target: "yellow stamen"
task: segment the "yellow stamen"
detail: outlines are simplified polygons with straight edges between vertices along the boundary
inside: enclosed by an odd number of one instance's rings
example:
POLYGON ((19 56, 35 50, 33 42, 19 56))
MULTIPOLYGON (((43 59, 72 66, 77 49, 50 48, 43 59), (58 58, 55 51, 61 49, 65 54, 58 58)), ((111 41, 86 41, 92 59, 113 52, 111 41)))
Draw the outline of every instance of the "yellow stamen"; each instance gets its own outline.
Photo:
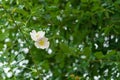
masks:
POLYGON ((39 43, 39 45, 44 45, 45 41, 44 43, 44 40, 40 40, 39 43))

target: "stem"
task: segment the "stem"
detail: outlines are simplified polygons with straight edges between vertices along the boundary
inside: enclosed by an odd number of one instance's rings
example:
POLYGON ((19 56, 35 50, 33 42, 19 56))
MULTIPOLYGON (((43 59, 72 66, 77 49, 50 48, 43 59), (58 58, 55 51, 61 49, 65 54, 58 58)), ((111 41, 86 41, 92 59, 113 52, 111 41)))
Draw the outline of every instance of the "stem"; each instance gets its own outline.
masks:
POLYGON ((25 27, 27 27, 27 25, 30 20, 32 16, 32 14, 31 14, 25 24, 25 27))
POLYGON ((10 15, 12 19, 19 31, 20 33, 21 31, 21 35, 22 34, 24 39, 25 39, 26 42, 29 42, 25 36, 21 29, 17 24, 15 21, 15 20, 11 14, 10 15))

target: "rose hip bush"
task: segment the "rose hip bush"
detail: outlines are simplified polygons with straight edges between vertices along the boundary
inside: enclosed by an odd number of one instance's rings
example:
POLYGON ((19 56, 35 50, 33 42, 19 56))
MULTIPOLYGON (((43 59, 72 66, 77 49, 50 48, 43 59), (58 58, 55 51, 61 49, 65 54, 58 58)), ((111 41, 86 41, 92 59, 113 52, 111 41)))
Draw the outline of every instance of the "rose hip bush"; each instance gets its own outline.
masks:
POLYGON ((120 78, 120 9, 119 4, 120 6, 120 0, 0 0, 0 76, 1 80, 119 80, 120 78))

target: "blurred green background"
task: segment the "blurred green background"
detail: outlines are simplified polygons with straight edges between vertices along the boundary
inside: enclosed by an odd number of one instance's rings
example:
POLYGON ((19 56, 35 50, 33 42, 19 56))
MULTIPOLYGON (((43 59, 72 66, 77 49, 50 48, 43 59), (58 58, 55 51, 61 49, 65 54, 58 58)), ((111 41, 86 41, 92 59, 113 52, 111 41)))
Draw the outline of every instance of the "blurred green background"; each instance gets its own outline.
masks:
POLYGON ((0 0, 0 76, 1 80, 120 80, 120 0, 0 0), (48 38, 50 42, 50 47, 44 50, 38 49, 34 46, 34 43, 30 37, 30 33, 32 30, 41 31, 45 31, 48 38))

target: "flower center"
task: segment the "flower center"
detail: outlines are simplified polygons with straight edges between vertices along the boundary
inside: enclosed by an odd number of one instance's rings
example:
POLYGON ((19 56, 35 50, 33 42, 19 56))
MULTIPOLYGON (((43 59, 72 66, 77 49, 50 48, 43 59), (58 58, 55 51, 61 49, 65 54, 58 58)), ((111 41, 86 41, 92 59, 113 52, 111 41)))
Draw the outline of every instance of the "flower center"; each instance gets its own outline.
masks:
POLYGON ((39 45, 44 45, 45 41, 44 43, 44 40, 40 40, 39 43, 39 45))
POLYGON ((37 39, 39 36, 39 34, 36 34, 37 39))

